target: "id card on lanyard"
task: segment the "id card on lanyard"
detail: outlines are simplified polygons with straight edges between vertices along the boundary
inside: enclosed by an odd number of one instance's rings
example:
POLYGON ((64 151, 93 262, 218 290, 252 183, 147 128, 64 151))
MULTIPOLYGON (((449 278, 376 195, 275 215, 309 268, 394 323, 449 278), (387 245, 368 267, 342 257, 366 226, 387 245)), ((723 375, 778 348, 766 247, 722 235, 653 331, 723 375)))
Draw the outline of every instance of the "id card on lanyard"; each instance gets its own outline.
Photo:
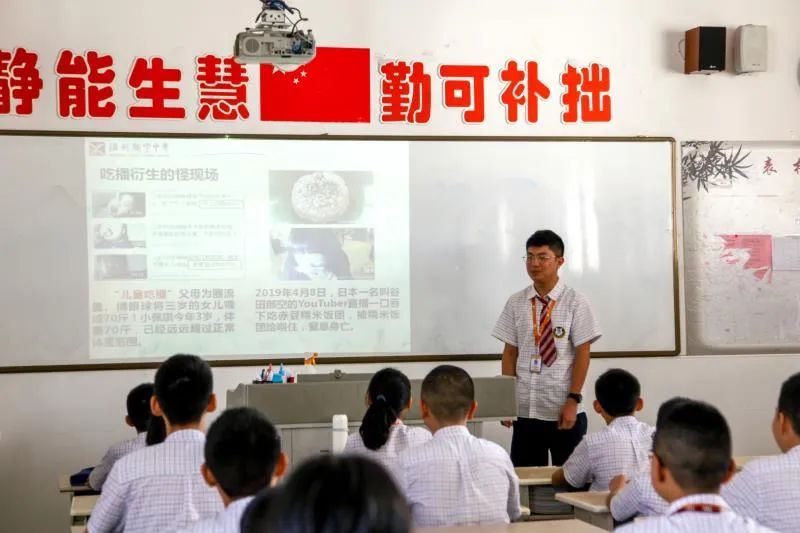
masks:
MULTIPOLYGON (((543 329, 537 316, 536 303, 536 297, 531 300, 532 306, 533 331, 536 347, 537 345, 537 354, 531 357, 530 370, 533 373, 541 373, 542 369, 542 357, 539 349, 543 333, 543 329)), ((550 321, 552 312, 556 304, 556 300, 551 299, 543 310, 543 317, 542 321, 546 322, 550 321)))

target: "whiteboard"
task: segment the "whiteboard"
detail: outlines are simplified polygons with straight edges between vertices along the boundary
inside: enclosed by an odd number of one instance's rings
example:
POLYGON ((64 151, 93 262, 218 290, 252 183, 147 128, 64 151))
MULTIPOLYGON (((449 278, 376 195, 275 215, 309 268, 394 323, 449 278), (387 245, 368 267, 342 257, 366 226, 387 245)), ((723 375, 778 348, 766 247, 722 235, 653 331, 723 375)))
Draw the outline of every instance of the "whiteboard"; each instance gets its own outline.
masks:
POLYGON ((688 142, 682 144, 682 176, 687 312, 687 348, 690 353, 736 353, 795 352, 800 348, 800 226, 800 143, 715 141, 711 142, 688 142))
MULTIPOLYGON (((293 359, 308 351, 319 351, 325 361, 338 362, 487 358, 497 357, 502 347, 490 334, 508 296, 530 284, 522 259, 526 239, 535 229, 550 228, 566 241, 566 263, 561 272, 564 281, 588 296, 604 334, 592 350, 605 355, 662 355, 678 353, 676 244, 674 230, 673 143, 672 139, 392 138, 267 138, 93 137, 89 134, 37 136, 6 132, 0 144, 0 171, 4 179, 0 220, 0 246, 6 259, 0 269, 4 297, 0 302, 0 364, 6 371, 148 365, 176 351, 191 351, 217 362, 230 364, 268 358, 293 359), (284 223, 275 206, 273 184, 308 170, 337 169, 347 179, 369 182, 360 200, 362 218, 334 220, 335 230, 351 236, 370 225, 371 262, 348 280, 328 282, 329 291, 373 290, 384 275, 398 288, 396 323, 382 327, 382 310, 358 337, 297 330, 295 335, 253 329, 253 302, 237 302, 236 327, 202 336, 164 329, 136 348, 97 346, 99 295, 134 293, 157 298, 165 283, 182 283, 185 291, 229 287, 258 287, 258 292, 315 286, 316 280, 299 283, 268 277, 266 271, 279 276, 281 268, 262 256, 284 223), (169 271, 187 265, 153 260, 151 233, 141 242, 144 249, 113 253, 138 254, 146 279, 127 279, 119 286, 102 277, 112 271, 96 257, 107 253, 91 241, 99 213, 97 180, 117 179, 110 150, 147 144, 169 147, 169 158, 152 155, 157 164, 206 166, 225 158, 221 181, 185 182, 180 190, 211 198, 225 190, 225 206, 240 205, 242 212, 216 226, 234 228, 223 237, 211 231, 203 241, 207 258, 236 258, 232 250, 241 244, 243 261, 190 261, 193 270, 169 271), (212 269, 244 264, 235 281, 212 269), (218 184, 235 174, 236 186, 218 184), (99 156, 90 150, 101 145, 108 151, 99 156)), ((153 212, 153 200, 175 192, 164 185, 147 193, 148 216, 153 212)), ((128 223, 128 234, 150 230, 158 224, 145 217, 146 224, 128 223)), ((135 190, 142 184, 112 182, 111 190, 135 190)), ((179 255, 165 240, 157 253, 179 255)), ((134 259, 127 257, 129 273, 137 273, 134 259)))

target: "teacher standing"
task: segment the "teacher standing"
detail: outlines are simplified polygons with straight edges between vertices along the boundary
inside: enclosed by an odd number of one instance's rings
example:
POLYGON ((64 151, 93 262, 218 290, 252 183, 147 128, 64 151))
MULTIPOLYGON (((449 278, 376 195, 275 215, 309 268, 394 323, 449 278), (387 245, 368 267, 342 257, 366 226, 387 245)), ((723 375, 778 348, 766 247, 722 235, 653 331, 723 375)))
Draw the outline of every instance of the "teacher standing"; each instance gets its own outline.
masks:
POLYGON ((502 374, 517 377, 517 421, 513 422, 511 458, 515 466, 548 466, 548 451, 554 465, 562 465, 587 432, 587 419, 582 404, 582 391, 590 362, 590 347, 602 334, 586 297, 566 285, 559 277, 559 270, 565 261, 563 240, 551 230, 538 230, 526 242, 525 266, 533 284, 509 297, 492 335, 505 344, 502 356, 502 374))

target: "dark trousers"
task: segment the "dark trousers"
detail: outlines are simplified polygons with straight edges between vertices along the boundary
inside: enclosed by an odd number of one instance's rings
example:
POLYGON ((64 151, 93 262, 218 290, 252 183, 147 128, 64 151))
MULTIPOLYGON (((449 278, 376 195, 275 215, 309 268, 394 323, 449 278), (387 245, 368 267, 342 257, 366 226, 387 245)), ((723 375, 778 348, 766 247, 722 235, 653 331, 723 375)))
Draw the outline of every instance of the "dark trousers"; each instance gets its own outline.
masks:
POLYGON ((575 424, 571 430, 559 430, 557 421, 548 421, 526 418, 519 418, 513 424, 513 431, 511 447, 511 459, 515 467, 528 466, 548 466, 548 452, 552 459, 552 465, 561 467, 587 432, 587 417, 585 413, 579 413, 575 424))

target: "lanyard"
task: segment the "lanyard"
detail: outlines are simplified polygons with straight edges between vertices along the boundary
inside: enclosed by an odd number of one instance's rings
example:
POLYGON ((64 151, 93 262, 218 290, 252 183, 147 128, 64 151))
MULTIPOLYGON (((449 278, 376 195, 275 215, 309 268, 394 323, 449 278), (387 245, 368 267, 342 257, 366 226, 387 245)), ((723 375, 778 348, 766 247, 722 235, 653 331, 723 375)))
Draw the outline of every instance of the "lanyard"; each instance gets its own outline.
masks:
POLYGON ((722 506, 714 504, 688 504, 678 509, 674 514, 678 514, 686 512, 718 513, 722 513, 724 509, 722 506))
MULTIPOLYGON (((536 302, 537 297, 531 298, 532 305, 533 327, 533 331, 536 345, 539 346, 543 333, 540 323, 537 317, 536 302)), ((556 300, 551 299, 546 306, 544 306, 544 315, 542 321, 543 322, 550 320, 552 312, 556 304, 556 300)))

